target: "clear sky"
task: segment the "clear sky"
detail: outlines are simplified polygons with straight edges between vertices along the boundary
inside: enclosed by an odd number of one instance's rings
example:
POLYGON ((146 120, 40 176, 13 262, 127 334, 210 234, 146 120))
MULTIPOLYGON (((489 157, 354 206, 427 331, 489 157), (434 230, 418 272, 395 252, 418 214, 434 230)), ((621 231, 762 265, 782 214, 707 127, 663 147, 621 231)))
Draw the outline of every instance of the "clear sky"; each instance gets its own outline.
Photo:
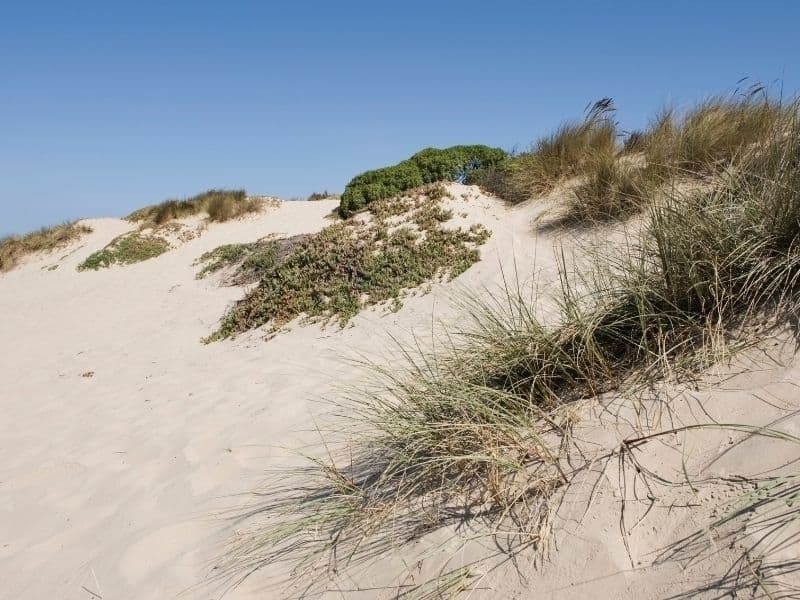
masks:
POLYGON ((477 143, 521 148, 565 119, 579 117, 587 103, 604 96, 614 97, 623 126, 637 128, 665 101, 681 105, 733 87, 742 76, 767 82, 782 80, 787 95, 793 95, 800 83, 800 2, 787 0, 600 1, 339 1, 335 2, 73 1, 44 2, 4 0, 0 10, 0 236, 76 217, 122 215, 137 207, 172 197, 188 196, 211 187, 243 187, 252 193, 303 197, 316 190, 338 191, 357 172, 401 160, 422 147, 477 143))

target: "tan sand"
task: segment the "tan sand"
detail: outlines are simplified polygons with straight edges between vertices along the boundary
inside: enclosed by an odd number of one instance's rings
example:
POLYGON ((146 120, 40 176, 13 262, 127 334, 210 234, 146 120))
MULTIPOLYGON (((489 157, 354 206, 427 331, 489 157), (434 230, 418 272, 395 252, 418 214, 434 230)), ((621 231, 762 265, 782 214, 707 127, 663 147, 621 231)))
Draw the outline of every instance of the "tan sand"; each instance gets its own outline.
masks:
MULTIPOLYGON (((269 234, 288 235, 313 232, 325 226, 335 201, 286 203, 240 221, 211 225, 203 234, 151 261, 80 274, 74 268, 87 256, 133 226, 116 218, 87 220, 95 231, 64 251, 33 258, 0 278, 0 346, 3 350, 0 441, 0 597, 20 599, 71 598, 136 599, 213 597, 208 588, 195 586, 207 577, 232 528, 217 512, 245 500, 235 496, 253 490, 269 471, 291 460, 284 449, 313 441, 315 419, 327 409, 317 401, 359 377, 359 370, 343 358, 365 356, 379 361, 392 359, 392 338, 426 337, 439 321, 452 324, 462 321, 452 293, 462 288, 485 294, 515 272, 545 289, 555 283, 554 233, 536 233, 531 225, 542 206, 506 207, 468 187, 453 185, 451 202, 457 222, 481 222, 494 233, 482 250, 482 260, 454 282, 434 285, 430 294, 410 297, 396 314, 379 307, 358 315, 348 327, 297 326, 265 343, 258 332, 206 345, 199 340, 212 331, 227 306, 242 295, 242 289, 220 286, 218 276, 196 281, 196 258, 223 243, 252 241, 269 234)), ((588 491, 569 498, 557 520, 554 550, 540 570, 532 570, 530 556, 521 559, 522 576, 509 566, 486 574, 471 598, 660 598, 710 579, 730 556, 686 570, 674 561, 653 567, 654 552, 664 543, 701 524, 714 505, 713 498, 699 498, 694 508, 656 511, 629 536, 630 555, 620 534, 617 466, 609 465, 587 511, 588 491)), ((786 347, 767 347, 786 365, 740 375, 699 393, 707 410, 726 419, 765 424, 796 404, 798 369, 786 347), (752 400, 755 394, 769 397, 774 407, 752 400)), ((763 454, 779 464, 784 449, 753 439, 712 465, 713 471, 751 472, 764 467, 763 454)), ((586 441, 612 445, 632 430, 623 421, 634 416, 624 412, 610 420, 595 406, 586 408, 586 441)), ((277 571, 266 569, 229 594, 231 598, 278 598, 277 571)), ((711 460, 730 448, 728 433, 690 440, 692 465, 711 460)), ((464 549, 454 537, 425 569, 432 572, 450 560, 463 561, 480 552, 474 545, 464 549)), ((403 561, 415 552, 399 551, 382 559, 381 573, 404 572, 403 561)), ((674 469, 674 447, 660 446, 650 458, 666 470, 674 469)), ((341 591, 329 597, 393 598, 394 590, 373 590, 365 592, 341 591)), ((677 419, 699 418, 696 400, 675 401, 677 419)), ((345 590, 386 584, 386 576, 368 574, 345 590)))

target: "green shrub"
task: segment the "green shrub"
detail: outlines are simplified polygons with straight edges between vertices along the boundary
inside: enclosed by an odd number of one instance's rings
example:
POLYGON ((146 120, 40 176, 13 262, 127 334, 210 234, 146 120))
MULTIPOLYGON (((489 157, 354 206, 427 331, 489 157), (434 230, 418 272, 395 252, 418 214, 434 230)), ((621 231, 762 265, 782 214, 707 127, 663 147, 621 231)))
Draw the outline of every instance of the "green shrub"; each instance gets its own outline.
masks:
POLYGON ((365 172, 353 178, 347 185, 341 199, 340 214, 346 217, 365 207, 374 201, 395 196, 403 192, 428 183, 461 180, 474 170, 495 165, 503 161, 506 155, 502 150, 479 145, 455 146, 445 149, 427 148, 417 153, 407 160, 395 165, 365 172))
POLYGON ((417 165, 422 175, 423 183, 432 183, 444 181, 455 181, 464 179, 469 173, 477 169, 489 167, 498 164, 506 158, 506 154, 503 150, 480 145, 460 145, 445 149, 427 148, 413 155, 410 160, 417 165))
POLYGON ((113 240, 103 249, 92 254, 76 267, 78 271, 93 270, 109 267, 114 264, 128 265, 156 257, 171 249, 168 241, 160 237, 151 235, 143 235, 135 232, 131 232, 118 237, 113 240))
POLYGON ((353 178, 347 186, 341 198, 340 213, 343 217, 347 217, 374 201, 395 196, 406 190, 421 186, 423 182, 422 174, 416 164, 407 160, 393 166, 368 171, 353 178))
POLYGON ((93 232, 91 228, 85 225, 70 222, 50 227, 45 227, 20 237, 16 236, 10 236, 0 239, 0 272, 10 271, 19 261, 23 256, 42 251, 50 251, 65 246, 78 239, 84 234, 93 232))

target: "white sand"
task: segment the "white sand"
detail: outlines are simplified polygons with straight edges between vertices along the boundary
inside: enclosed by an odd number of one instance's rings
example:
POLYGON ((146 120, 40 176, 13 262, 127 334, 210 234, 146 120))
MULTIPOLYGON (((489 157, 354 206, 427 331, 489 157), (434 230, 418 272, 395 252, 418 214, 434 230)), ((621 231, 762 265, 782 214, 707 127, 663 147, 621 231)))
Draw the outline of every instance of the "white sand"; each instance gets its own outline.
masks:
MULTIPOLYGON (((317 400, 331 395, 339 384, 355 379, 359 372, 342 357, 392 358, 390 339, 429 334, 435 321, 460 322, 452 290, 494 288, 515 271, 545 287, 554 283, 555 261, 552 234, 535 234, 530 222, 542 209, 531 205, 508 209, 464 186, 452 186, 455 214, 468 213, 463 222, 480 221, 494 232, 482 251, 482 260, 453 283, 434 286, 431 294, 409 298, 397 314, 378 308, 363 312, 346 328, 295 327, 266 343, 258 332, 207 345, 200 342, 215 326, 227 306, 244 294, 241 288, 221 287, 216 276, 196 281, 194 261, 204 252, 224 243, 252 241, 268 234, 290 235, 318 231, 335 201, 285 203, 256 217, 212 226, 202 235, 157 258, 135 265, 78 273, 75 265, 132 225, 116 219, 88 220, 95 231, 66 251, 31 258, 14 271, 0 275, 1 418, 0 423, 0 598, 76 598, 131 599, 211 596, 206 588, 191 588, 207 576, 214 557, 222 551, 230 529, 215 511, 236 503, 234 495, 254 489, 266 472, 289 460, 283 448, 310 441, 315 416, 326 409, 317 400)), ((585 517, 580 498, 568 504, 558 523, 557 548, 540 571, 528 570, 529 560, 522 561, 526 582, 506 569, 489 574, 473 597, 510 598, 657 598, 718 573, 722 562, 683 571, 676 563, 650 567, 658 546, 699 524, 714 502, 704 497, 697 508, 658 512, 630 536, 631 554, 642 564, 633 569, 620 535, 617 478, 612 464, 585 517)), ((790 408, 796 400, 798 372, 787 348, 769 348, 788 365, 738 377, 701 394, 707 409, 726 420, 766 423, 782 411, 753 400, 753 394, 769 395, 771 403, 790 408)), ((779 463, 784 450, 755 439, 713 465, 713 471, 752 472, 764 466, 761 455, 779 463)), ((279 597, 267 571, 230 594, 231 598, 279 597)), ((696 442, 690 461, 708 461, 730 447, 725 433, 696 442)), ((653 451, 654 462, 673 469, 672 450, 653 451)), ((391 591, 335 594, 330 597, 394 597, 391 591)), ((698 407, 690 402, 677 402, 679 417, 688 420, 698 407)), ((597 427, 584 433, 588 439, 617 436, 597 427)), ((386 560, 400 569, 399 554, 386 560)), ((798 432, 798 420, 784 424, 798 432)))

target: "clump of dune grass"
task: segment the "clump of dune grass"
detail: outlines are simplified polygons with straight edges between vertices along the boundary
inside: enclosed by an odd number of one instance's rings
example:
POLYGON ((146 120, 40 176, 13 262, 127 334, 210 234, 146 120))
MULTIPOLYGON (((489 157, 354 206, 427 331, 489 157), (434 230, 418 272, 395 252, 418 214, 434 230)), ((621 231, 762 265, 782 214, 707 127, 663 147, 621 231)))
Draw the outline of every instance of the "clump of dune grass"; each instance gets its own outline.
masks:
POLYGON ((642 210, 663 187, 682 182, 720 176, 732 165, 770 141, 776 130, 796 109, 793 103, 784 103, 770 99, 762 86, 755 86, 745 92, 712 98, 680 114, 669 108, 658 113, 646 130, 629 133, 621 149, 616 141, 621 135, 613 118, 613 106, 608 98, 595 104, 584 121, 562 125, 556 132, 536 142, 530 150, 515 155, 493 167, 479 170, 470 175, 470 181, 511 203, 518 203, 548 192, 560 183, 577 178, 568 192, 567 220, 583 223, 625 218, 642 210))
POLYGON ((488 191, 512 203, 523 202, 538 194, 547 192, 566 179, 582 174, 601 156, 614 156, 617 151, 617 125, 613 118, 614 107, 611 99, 605 98, 593 104, 582 121, 562 124, 555 132, 536 141, 529 150, 522 152, 495 166, 479 170, 469 175, 468 182, 479 185, 488 191))
POLYGON ((518 528, 507 542, 517 547, 535 547, 546 543, 551 496, 564 483, 557 459, 557 439, 561 425, 556 419, 545 419, 518 396, 459 378, 445 379, 432 366, 421 364, 413 382, 384 369, 376 372, 384 387, 380 393, 354 394, 340 404, 343 417, 336 427, 356 434, 360 442, 355 446, 335 442, 334 432, 326 432, 326 457, 309 457, 308 466, 288 471, 269 483, 253 512, 271 518, 268 526, 242 530, 230 548, 228 557, 218 565, 215 575, 235 582, 266 565, 288 560, 293 566, 293 577, 306 581, 310 589, 325 582, 326 576, 371 561, 392 548, 410 543, 425 535, 470 520, 490 523, 506 515, 518 528))
POLYGON ((227 193, 218 193, 212 194, 208 202, 206 209, 210 221, 215 222, 222 222, 241 217, 246 214, 257 212, 261 209, 263 205, 262 201, 256 198, 248 198, 242 189, 235 194, 227 193))
POLYGON ((307 468, 288 473, 268 490, 254 514, 267 515, 269 520, 240 535, 218 573, 238 578, 278 560, 290 560, 302 575, 320 575, 339 570, 459 521, 482 519, 490 532, 510 532, 531 545, 541 545, 559 491, 569 484, 576 471, 567 466, 563 453, 578 400, 617 390, 629 390, 669 378, 688 376, 752 340, 753 325, 786 325, 796 313, 800 278, 800 125, 795 111, 775 125, 768 140, 738 157, 735 168, 720 184, 698 194, 678 194, 648 207, 645 226, 627 246, 594 254, 590 266, 577 273, 561 262, 560 318, 556 324, 543 323, 525 297, 512 291, 495 301, 470 303, 473 326, 450 336, 443 350, 433 354, 407 352, 405 369, 372 367, 375 382, 364 393, 337 400, 344 423, 350 423, 349 436, 338 445, 336 432, 324 432, 325 458, 310 457, 307 468))
POLYGON ((573 189, 567 212, 570 219, 584 223, 622 218, 637 213, 652 200, 662 186, 699 178, 719 175, 745 154, 756 151, 774 136, 777 125, 786 121, 786 111, 792 111, 791 103, 786 107, 762 94, 762 88, 757 87, 744 94, 712 98, 692 108, 679 117, 671 109, 664 109, 655 117, 647 130, 629 135, 621 152, 612 151, 595 153, 583 167, 584 181, 573 189), (641 154, 638 160, 625 160, 621 156, 641 154))
POLYGON ((127 216, 126 220, 137 223, 141 223, 143 227, 148 227, 162 225, 170 221, 203 213, 207 214, 210 221, 225 221, 261 210, 263 202, 257 198, 248 197, 245 190, 212 189, 184 200, 171 199, 158 204, 145 207, 137 210, 127 216))
POLYGON ((326 189, 325 191, 321 192, 313 192, 307 197, 307 201, 317 201, 331 199, 338 199, 338 195, 330 192, 326 189))
POLYGON ((48 252, 65 246, 75 241, 85 234, 93 232, 90 226, 73 222, 69 222, 50 227, 45 227, 21 236, 8 236, 0 239, 0 272, 8 271, 14 268, 24 256, 39 252, 48 252))
POLYGON ((625 218, 640 212, 658 191, 660 180, 652 176, 652 171, 636 163, 622 161, 616 154, 602 154, 595 157, 586 168, 585 181, 571 190, 566 208, 566 216, 568 220, 585 224, 625 218))
POLYGON ((155 258, 169 250, 171 246, 167 240, 157 235, 146 235, 136 232, 130 232, 117 237, 101 250, 93 253, 77 266, 77 271, 94 270, 109 267, 114 264, 127 265, 155 258))
POLYGON ((769 141, 777 125, 786 120, 787 112, 795 109, 792 103, 783 104, 768 97, 759 85, 743 94, 714 97, 692 108, 679 117, 671 109, 663 110, 653 122, 649 131, 645 133, 644 152, 648 163, 668 170, 671 175, 693 176, 718 174, 738 158, 752 149, 769 141))
POLYGON ((370 219, 353 218, 330 225, 318 233, 298 240, 273 258, 270 253, 249 256, 242 264, 243 269, 252 268, 256 259, 263 259, 258 271, 259 285, 233 306, 223 318, 219 329, 210 339, 222 338, 265 325, 273 332, 299 316, 312 320, 332 321, 343 325, 365 307, 390 301, 397 304, 404 291, 435 279, 457 276, 479 259, 477 247, 489 237, 486 229, 477 225, 468 230, 442 228, 442 224, 451 218, 451 213, 441 206, 441 199, 418 194, 374 201, 370 206, 370 219))

